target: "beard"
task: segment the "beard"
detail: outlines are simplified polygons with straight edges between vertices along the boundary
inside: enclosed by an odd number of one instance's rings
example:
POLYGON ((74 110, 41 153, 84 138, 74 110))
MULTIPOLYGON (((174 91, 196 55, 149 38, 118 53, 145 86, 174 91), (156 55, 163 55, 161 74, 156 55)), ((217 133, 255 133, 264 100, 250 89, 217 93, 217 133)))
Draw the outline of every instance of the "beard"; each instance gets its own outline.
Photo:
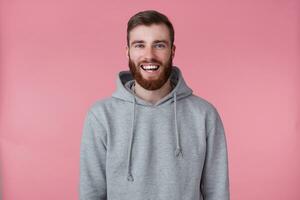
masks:
POLYGON ((170 76, 172 69, 172 55, 170 55, 170 57, 165 65, 161 65, 163 64, 157 60, 153 59, 152 59, 146 62, 152 62, 157 63, 159 64, 159 68, 162 70, 158 78, 154 80, 148 80, 142 77, 141 70, 143 70, 140 66, 140 64, 136 65, 135 64, 131 59, 129 55, 129 61, 128 65, 133 77, 137 82, 140 85, 145 89, 148 90, 156 90, 160 88, 166 83, 170 76))

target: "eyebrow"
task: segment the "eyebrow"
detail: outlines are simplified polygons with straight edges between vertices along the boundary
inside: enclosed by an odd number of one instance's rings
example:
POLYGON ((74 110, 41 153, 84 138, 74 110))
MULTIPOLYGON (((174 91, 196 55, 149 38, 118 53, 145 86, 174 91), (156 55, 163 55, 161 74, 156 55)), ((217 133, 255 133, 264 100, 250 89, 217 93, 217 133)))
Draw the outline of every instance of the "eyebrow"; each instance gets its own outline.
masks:
MULTIPOLYGON (((164 43, 168 45, 169 45, 169 42, 166 40, 156 40, 152 42, 156 44, 157 43, 164 43)), ((130 44, 133 45, 137 43, 145 43, 145 41, 143 40, 135 40, 130 44)))

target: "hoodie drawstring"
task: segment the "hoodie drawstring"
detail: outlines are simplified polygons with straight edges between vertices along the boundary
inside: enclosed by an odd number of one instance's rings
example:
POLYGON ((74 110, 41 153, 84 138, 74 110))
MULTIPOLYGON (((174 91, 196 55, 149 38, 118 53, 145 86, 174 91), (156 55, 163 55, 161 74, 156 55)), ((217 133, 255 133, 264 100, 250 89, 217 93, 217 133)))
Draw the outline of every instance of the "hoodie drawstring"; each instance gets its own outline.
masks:
POLYGON ((135 108, 136 100, 134 94, 133 97, 133 115, 131 131, 131 136, 129 145, 128 156, 128 163, 127 167, 128 172, 127 176, 127 180, 133 182, 134 180, 134 179, 131 172, 131 164, 132 148, 133 140, 134 130, 135 114, 135 108))
MULTIPOLYGON (((132 150, 133 141, 134 133, 135 114, 136 104, 136 100, 134 94, 133 97, 133 116, 132 123, 130 140, 128 152, 128 156, 127 175, 127 180, 131 182, 135 181, 134 180, 131 170, 132 150)), ((180 140, 178 128, 177 117, 177 107, 176 109, 177 99, 176 93, 175 91, 173 96, 174 100, 174 108, 175 122, 176 146, 175 155, 176 157, 183 156, 182 151, 180 144, 180 140)))
POLYGON ((182 154, 182 150, 180 145, 180 141, 178 129, 177 116, 177 108, 176 110, 177 99, 176 92, 174 92, 174 106, 175 120, 176 140, 176 145, 175 156, 177 157, 182 156, 180 157, 184 156, 182 154))

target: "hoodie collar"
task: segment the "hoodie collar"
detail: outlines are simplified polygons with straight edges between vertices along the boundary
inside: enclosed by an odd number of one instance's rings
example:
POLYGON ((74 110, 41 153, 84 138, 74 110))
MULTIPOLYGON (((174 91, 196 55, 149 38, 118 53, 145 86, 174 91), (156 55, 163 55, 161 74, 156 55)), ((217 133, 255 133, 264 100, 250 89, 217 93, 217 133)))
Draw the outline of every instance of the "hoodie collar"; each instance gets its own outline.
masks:
POLYGON ((134 81, 133 77, 130 71, 122 71, 118 73, 116 84, 117 86, 116 90, 112 95, 112 97, 120 99, 129 102, 134 103, 132 96, 135 96, 136 104, 147 106, 158 106, 164 103, 169 103, 173 102, 173 97, 175 92, 176 92, 177 100, 179 100, 183 98, 192 94, 192 89, 188 87, 184 79, 183 78, 181 70, 177 67, 176 66, 172 66, 172 70, 170 76, 171 83, 175 86, 170 93, 165 96, 154 104, 153 104, 142 99, 135 95, 132 89, 132 84, 133 86, 134 81))

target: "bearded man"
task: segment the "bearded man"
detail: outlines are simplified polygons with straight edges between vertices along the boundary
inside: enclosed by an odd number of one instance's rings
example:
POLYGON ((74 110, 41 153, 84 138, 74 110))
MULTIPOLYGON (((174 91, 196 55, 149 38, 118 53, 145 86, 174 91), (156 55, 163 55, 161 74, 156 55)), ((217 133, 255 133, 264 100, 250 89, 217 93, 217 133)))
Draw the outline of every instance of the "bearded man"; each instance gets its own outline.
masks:
POLYGON ((226 139, 223 124, 216 108, 206 100, 194 94, 192 90, 186 83, 179 67, 173 66, 172 61, 175 55, 174 34, 173 26, 167 17, 163 14, 153 10, 148 10, 137 13, 128 20, 126 55, 129 61, 129 71, 122 71, 117 74, 117 88, 111 97, 97 101, 89 109, 85 119, 82 137, 80 156, 80 183, 79 192, 80 200, 229 200, 228 160, 226 139))

